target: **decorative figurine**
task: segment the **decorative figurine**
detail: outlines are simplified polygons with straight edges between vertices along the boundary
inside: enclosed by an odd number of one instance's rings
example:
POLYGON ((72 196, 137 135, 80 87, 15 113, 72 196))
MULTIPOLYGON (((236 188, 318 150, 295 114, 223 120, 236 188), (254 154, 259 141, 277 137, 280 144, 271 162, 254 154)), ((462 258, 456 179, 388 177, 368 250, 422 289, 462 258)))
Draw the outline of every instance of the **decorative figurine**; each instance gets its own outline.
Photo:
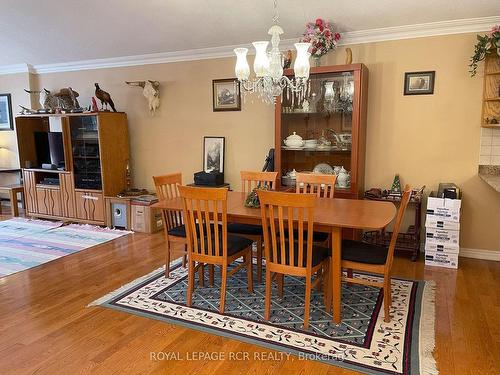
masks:
POLYGON ((309 101, 306 99, 303 100, 302 108, 303 112, 309 112, 310 107, 309 105, 309 101))
POLYGON ((345 53, 346 51, 346 55, 345 64, 347 65, 352 64, 352 50, 350 48, 346 48, 345 53))
POLYGON ((109 111, 107 107, 108 107, 108 104, 114 112, 117 112, 114 105, 113 101, 109 93, 105 91, 100 88, 98 83, 95 83, 95 96, 100 100, 101 104, 101 109, 105 111, 109 111), (104 107, 105 104, 105 109, 104 107))
POLYGON ((40 98, 40 102, 41 108, 53 111, 58 107, 59 102, 57 98, 48 90, 44 88, 43 90, 37 91, 23 90, 26 92, 30 94, 38 94, 40 98))
POLYGON ((400 178, 398 174, 396 174, 393 181, 390 191, 390 195, 396 196, 400 196, 402 195, 401 184, 400 178))
POLYGON ((292 60, 292 51, 288 49, 284 57, 284 61, 283 68, 286 69, 290 68, 292 60))

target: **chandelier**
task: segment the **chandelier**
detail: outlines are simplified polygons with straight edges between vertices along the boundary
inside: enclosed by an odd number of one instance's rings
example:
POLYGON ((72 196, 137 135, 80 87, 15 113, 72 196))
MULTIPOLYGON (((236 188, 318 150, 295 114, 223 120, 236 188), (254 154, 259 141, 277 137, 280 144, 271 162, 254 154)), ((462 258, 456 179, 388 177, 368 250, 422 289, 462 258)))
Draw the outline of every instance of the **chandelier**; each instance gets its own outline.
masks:
POLYGON ((290 96, 295 96, 300 103, 307 95, 309 89, 308 82, 310 66, 309 60, 310 54, 308 50, 311 44, 309 43, 294 43, 297 53, 293 68, 295 77, 291 78, 283 75, 283 68, 284 58, 279 49, 280 35, 284 33, 283 29, 278 25, 278 21, 277 0, 274 0, 274 15, 273 19, 274 25, 269 29, 268 34, 272 36, 271 41, 272 48, 268 53, 267 49, 269 41, 258 41, 252 43, 256 51, 253 67, 256 78, 250 81, 250 69, 247 59, 248 48, 238 48, 234 49, 237 58, 235 66, 235 74, 245 92, 255 93, 265 102, 269 104, 274 104, 277 97, 281 95, 284 90, 290 96))

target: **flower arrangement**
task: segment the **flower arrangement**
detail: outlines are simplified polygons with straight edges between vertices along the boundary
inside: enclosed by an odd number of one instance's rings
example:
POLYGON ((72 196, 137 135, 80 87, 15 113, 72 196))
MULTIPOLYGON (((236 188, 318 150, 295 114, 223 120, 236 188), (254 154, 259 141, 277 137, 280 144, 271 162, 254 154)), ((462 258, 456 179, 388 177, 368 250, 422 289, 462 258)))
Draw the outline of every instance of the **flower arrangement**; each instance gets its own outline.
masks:
POLYGON ((301 37, 301 42, 310 42, 311 46, 309 51, 312 57, 318 59, 327 53, 331 50, 335 49, 341 37, 340 33, 334 31, 333 23, 323 21, 323 19, 319 18, 314 22, 310 22, 306 24, 306 28, 302 38, 301 37))
POLYGON ((477 39, 478 41, 475 46, 474 54, 471 58, 471 63, 469 64, 471 76, 475 76, 478 65, 478 62, 484 60, 487 54, 495 53, 500 57, 500 25, 495 25, 490 32, 485 35, 477 35, 477 39))

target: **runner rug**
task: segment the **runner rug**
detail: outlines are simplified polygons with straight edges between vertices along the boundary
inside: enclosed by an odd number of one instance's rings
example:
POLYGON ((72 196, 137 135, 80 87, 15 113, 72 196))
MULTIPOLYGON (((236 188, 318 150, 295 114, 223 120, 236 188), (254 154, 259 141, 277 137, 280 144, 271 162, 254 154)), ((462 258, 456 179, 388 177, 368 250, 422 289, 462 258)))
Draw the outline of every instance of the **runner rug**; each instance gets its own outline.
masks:
MULTIPOLYGON (((165 279, 163 269, 159 269, 128 284, 92 303, 121 311, 188 327, 293 354, 303 359, 316 360, 368 374, 438 374, 432 353, 434 346, 434 282, 392 279, 392 294, 391 323, 384 323, 383 294, 380 289, 367 286, 342 284, 342 321, 339 325, 332 322, 332 316, 324 311, 322 294, 316 291, 312 292, 310 326, 307 330, 302 329, 305 287, 303 278, 285 277, 284 297, 279 299, 274 285, 270 321, 264 321, 264 306, 265 284, 254 283, 254 294, 247 293, 245 272, 239 271, 228 280, 225 314, 218 314, 220 295, 220 271, 216 270, 215 287, 208 287, 208 278, 203 289, 196 283, 192 307, 186 307, 187 271, 176 262, 170 278, 165 279)), ((378 277, 358 273, 356 277, 376 280, 378 277)))
POLYGON ((130 232, 113 230, 95 226, 74 224, 63 226, 63 222, 56 222, 41 220, 32 220, 20 218, 0 221, 0 277, 5 276, 34 267, 59 258, 120 237, 130 232))

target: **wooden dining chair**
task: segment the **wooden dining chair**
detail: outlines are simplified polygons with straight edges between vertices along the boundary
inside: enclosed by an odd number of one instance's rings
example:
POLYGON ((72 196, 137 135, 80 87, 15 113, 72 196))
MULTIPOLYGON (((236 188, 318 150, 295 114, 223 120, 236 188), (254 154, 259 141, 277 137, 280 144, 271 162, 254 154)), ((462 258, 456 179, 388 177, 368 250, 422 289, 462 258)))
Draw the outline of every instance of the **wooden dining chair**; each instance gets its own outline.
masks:
MULTIPOLYGON (((262 281, 262 248, 263 234, 262 227, 257 225, 236 223, 228 223, 228 232, 231 233, 246 237, 256 243, 257 247, 256 253, 257 271, 257 279, 260 284, 262 281)), ((242 191, 248 194, 256 187, 265 187, 271 190, 275 190, 276 181, 278 172, 265 172, 241 171, 240 174, 241 179, 242 191)))
MULTIPOLYGON (((170 268, 170 261, 171 261, 175 244, 183 245, 183 249, 182 253, 183 259, 183 267, 186 267, 187 251, 186 231, 183 223, 181 211, 166 210, 162 210, 162 216, 167 249, 166 256, 165 277, 169 278, 170 268)), ((178 186, 182 185, 182 173, 173 173, 171 174, 157 176, 153 176, 157 196, 159 200, 165 200, 179 197, 178 186)))
MULTIPOLYGON (((309 324, 311 289, 324 280, 328 280, 329 259, 330 249, 313 244, 313 234, 314 211, 316 199, 315 194, 301 194, 266 191, 258 191, 261 207, 261 213, 264 238, 266 263, 265 319, 269 320, 270 314, 272 273, 278 276, 287 275, 305 277, 305 294, 304 327, 306 330, 309 324), (294 234, 293 227, 297 227, 297 238, 294 234), (318 273, 318 277, 312 282, 312 276, 318 273), (289 230, 289 235, 285 237, 285 228, 289 230)), ((325 306, 329 305, 328 297, 325 286, 324 291, 324 298, 325 306)), ((283 281, 277 285, 279 289, 283 289, 283 281)))
POLYGON ((210 285, 213 285, 213 265, 220 265, 222 272, 219 313, 224 314, 227 279, 242 268, 246 268, 247 274, 248 292, 253 294, 252 245, 252 241, 244 237, 228 234, 227 229, 227 188, 206 188, 179 186, 179 191, 183 201, 183 210, 186 228, 188 252, 188 277, 187 306, 191 306, 194 289, 194 275, 197 269, 203 270, 203 264, 209 264, 210 285), (243 256, 243 261, 228 271, 228 266, 243 256))
MULTIPOLYGON (((326 198, 334 198, 334 194, 336 178, 337 175, 329 174, 296 173, 296 193, 314 193, 317 197, 326 198)), ((329 238, 329 233, 319 232, 313 232, 313 241, 319 243, 324 244, 329 238)))
POLYGON ((384 298, 384 322, 390 322, 389 310, 391 305, 391 271, 396 243, 404 215, 409 201, 411 197, 411 189, 407 184, 400 203, 400 206, 396 218, 390 243, 388 248, 383 246, 350 240, 342 240, 342 268, 347 269, 347 276, 342 279, 346 282, 373 286, 383 288, 384 298), (352 270, 356 270, 383 275, 384 279, 383 282, 377 282, 360 278, 354 278, 352 274, 352 270))

